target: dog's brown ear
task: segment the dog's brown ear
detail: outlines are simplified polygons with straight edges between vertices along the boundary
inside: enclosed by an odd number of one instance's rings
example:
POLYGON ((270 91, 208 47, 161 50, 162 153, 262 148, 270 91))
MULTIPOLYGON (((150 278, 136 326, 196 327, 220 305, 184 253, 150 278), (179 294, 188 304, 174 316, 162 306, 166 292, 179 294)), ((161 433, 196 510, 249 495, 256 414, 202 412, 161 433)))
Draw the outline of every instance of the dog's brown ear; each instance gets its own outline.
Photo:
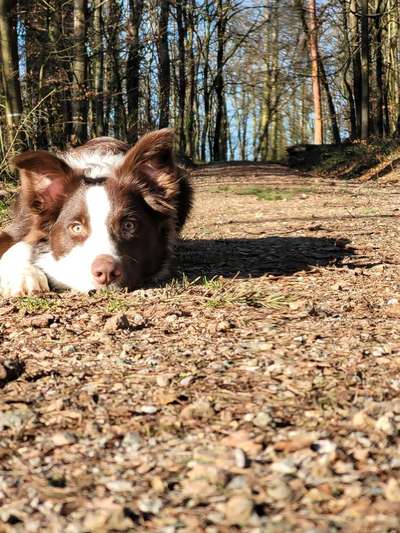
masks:
POLYGON ((31 207, 38 211, 51 211, 55 210, 61 206, 71 188, 76 181, 76 176, 73 170, 62 160, 54 155, 44 151, 29 151, 16 156, 13 162, 14 167, 18 169, 20 173, 22 185, 22 196, 25 202, 31 207))
POLYGON ((173 156, 174 131, 170 129, 162 129, 144 135, 127 153, 116 173, 119 180, 130 185, 141 193, 146 202, 155 210, 164 214, 172 214, 176 208, 176 200, 179 190, 179 179, 173 156))

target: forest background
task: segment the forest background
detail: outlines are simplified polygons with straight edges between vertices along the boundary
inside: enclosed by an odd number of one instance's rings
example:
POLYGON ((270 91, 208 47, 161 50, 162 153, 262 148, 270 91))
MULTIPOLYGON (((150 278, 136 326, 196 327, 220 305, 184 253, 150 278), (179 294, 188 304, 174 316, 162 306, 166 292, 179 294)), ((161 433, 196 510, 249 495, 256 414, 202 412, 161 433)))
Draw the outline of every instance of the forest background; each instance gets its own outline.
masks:
POLYGON ((288 146, 307 143, 336 143, 381 138, 396 138, 400 133, 400 0, 164 0, 0 0, 1 75, 0 94, 0 170, 5 171, 12 154, 24 149, 57 148, 80 144, 95 136, 110 135, 134 143, 145 131, 172 126, 177 132, 177 150, 181 158, 190 161, 255 160, 280 160, 288 146))

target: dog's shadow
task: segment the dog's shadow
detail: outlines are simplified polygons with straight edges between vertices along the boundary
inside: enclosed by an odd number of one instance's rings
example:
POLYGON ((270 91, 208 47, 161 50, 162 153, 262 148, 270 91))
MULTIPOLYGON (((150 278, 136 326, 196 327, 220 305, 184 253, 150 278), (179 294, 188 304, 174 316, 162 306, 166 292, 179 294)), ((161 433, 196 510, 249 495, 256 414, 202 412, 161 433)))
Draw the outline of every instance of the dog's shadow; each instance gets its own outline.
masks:
POLYGON ((349 241, 344 239, 339 240, 322 237, 290 237, 272 236, 268 237, 243 239, 245 238, 186 240, 181 241, 178 247, 176 261, 176 274, 180 275, 184 274, 190 279, 204 276, 210 278, 216 276, 246 278, 250 277, 255 278, 268 274, 280 276, 287 276, 299 271, 306 270, 313 266, 341 265, 344 258, 354 254, 354 250, 348 246, 349 241))

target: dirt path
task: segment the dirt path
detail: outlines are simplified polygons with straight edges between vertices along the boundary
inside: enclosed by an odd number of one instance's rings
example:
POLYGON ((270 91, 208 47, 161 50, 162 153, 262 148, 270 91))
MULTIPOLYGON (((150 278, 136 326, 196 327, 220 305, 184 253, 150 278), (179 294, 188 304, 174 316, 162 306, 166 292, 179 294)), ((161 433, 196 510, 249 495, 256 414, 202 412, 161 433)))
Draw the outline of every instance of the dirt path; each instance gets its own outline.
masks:
POLYGON ((400 301, 399 189, 395 186, 324 181, 305 177, 274 165, 210 166, 195 173, 198 200, 178 254, 176 281, 129 295, 108 293, 85 297, 67 294, 0 302, 0 531, 77 533, 115 531, 206 532, 379 532, 400 531, 400 344, 399 333, 400 301))

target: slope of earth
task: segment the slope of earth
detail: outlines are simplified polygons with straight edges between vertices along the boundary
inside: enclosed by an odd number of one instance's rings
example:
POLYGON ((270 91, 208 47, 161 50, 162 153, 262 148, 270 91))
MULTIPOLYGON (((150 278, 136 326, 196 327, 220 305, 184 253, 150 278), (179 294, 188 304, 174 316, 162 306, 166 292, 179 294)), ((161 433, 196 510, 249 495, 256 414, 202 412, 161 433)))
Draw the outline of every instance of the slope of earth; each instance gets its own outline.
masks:
POLYGON ((200 167, 193 176, 197 192, 194 212, 177 254, 175 278, 164 286, 129 293, 107 292, 91 295, 51 294, 0 301, 0 532, 103 532, 107 531, 208 532, 387 532, 400 531, 400 354, 399 191, 394 186, 352 182, 347 183, 310 178, 273 164, 200 167))

